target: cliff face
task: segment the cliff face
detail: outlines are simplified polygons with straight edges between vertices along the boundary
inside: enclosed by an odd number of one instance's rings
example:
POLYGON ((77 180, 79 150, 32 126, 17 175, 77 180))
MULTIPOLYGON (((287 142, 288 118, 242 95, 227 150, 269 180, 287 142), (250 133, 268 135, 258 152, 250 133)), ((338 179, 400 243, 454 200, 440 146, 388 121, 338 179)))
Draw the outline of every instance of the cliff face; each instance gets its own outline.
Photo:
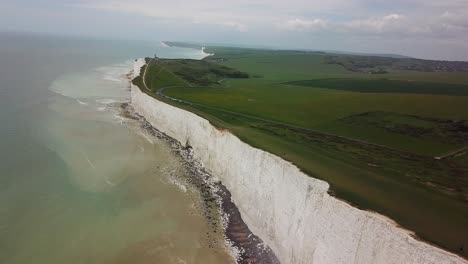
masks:
MULTIPOLYGON (((189 145, 193 148, 194 154, 212 174, 218 177, 232 194, 232 198, 250 229, 271 247, 282 263, 441 263, 468 263, 461 258, 445 251, 414 239, 406 232, 382 216, 357 209, 327 194, 329 186, 326 182, 309 177, 292 164, 276 156, 245 144, 232 134, 214 127, 206 120, 192 113, 164 103, 145 94, 137 87, 132 84, 131 97, 133 108, 156 128, 185 145, 189 145)), ((141 60, 135 63, 135 72, 139 72, 142 64, 141 60)))

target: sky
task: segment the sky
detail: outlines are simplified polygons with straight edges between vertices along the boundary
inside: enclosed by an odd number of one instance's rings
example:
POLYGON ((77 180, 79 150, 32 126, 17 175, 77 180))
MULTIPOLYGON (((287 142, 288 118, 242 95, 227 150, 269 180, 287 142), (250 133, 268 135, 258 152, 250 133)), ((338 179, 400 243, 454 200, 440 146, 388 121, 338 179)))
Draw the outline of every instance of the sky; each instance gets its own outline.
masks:
POLYGON ((217 0, 140 0, 136 1, 124 0, 0 0, 0 31, 20 31, 111 38, 146 40, 170 40, 251 45, 279 48, 398 54, 427 59, 468 60, 468 0, 227 0, 223 1, 217 0))

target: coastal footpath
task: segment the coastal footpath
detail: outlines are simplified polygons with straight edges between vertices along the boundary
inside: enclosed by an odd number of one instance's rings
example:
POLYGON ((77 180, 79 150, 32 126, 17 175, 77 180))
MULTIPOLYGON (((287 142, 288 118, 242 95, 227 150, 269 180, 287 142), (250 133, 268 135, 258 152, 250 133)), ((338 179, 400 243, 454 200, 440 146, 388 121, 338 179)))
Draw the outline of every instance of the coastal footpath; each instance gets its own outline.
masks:
MULTIPOLYGON (((217 128, 204 119, 192 113, 162 102, 148 95, 132 84, 131 89, 131 100, 134 110, 143 117, 155 128, 178 141, 184 146, 193 148, 194 155, 212 175, 218 177, 230 192, 233 200, 250 230, 268 244, 282 263, 452 263, 468 263, 460 257, 414 238, 408 231, 400 228, 390 220, 380 215, 371 212, 360 210, 328 194, 329 184, 306 175, 291 163, 267 152, 254 148, 240 140, 228 131, 217 128)), ((138 74, 145 61, 141 59, 134 63, 134 73, 138 74)))

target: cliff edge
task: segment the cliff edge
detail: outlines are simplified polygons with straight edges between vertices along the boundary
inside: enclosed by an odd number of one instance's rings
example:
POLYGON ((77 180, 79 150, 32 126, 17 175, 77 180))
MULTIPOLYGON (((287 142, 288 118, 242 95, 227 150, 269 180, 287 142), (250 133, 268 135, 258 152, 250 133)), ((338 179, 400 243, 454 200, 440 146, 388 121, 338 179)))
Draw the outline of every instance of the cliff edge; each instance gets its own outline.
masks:
MULTIPOLYGON (((144 93, 136 85, 131 85, 131 101, 135 111, 144 117, 152 126, 186 146, 190 146, 193 150, 195 157, 200 160, 208 171, 219 178, 232 194, 232 199, 239 209, 243 219, 252 231, 270 246, 282 263, 438 263, 468 263, 460 257, 436 247, 413 238, 409 232, 398 227, 390 220, 378 214, 361 210, 331 196, 327 193, 329 186, 326 182, 309 177, 292 164, 270 153, 254 148, 240 140, 230 132, 217 129, 206 120, 192 113, 162 102, 144 93)), ((144 64, 143 59, 135 62, 134 71, 137 75, 144 64)))

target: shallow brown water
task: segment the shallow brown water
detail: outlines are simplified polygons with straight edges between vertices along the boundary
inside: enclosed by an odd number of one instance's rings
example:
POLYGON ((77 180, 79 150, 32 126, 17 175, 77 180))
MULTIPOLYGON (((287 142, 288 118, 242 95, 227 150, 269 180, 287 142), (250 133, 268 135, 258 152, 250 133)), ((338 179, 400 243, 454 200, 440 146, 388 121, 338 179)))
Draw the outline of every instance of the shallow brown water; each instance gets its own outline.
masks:
MULTIPOLYGON (((2 102, 3 113, 8 112, 8 122, 0 130, 2 150, 0 185, 0 263, 18 264, 93 263, 233 263, 231 256, 227 253, 219 226, 214 227, 208 219, 198 192, 188 181, 189 175, 177 155, 166 142, 147 133, 136 120, 122 117, 120 104, 129 100, 128 80, 124 76, 131 67, 131 61, 118 64, 104 64, 105 60, 95 62, 96 66, 70 70, 65 66, 61 67, 60 74, 53 75, 40 85, 33 79, 44 74, 32 74, 51 62, 37 60, 37 67, 32 67, 22 76, 10 77, 15 71, 10 69, 7 77, 2 76, 3 86, 8 77, 14 89, 0 90, 4 99, 17 100, 13 103, 2 102), (27 84, 20 84, 21 78, 27 78, 29 70, 31 81, 27 84), (29 89, 23 97, 16 95, 29 89)), ((57 64, 76 63, 72 60, 59 62, 63 57, 45 56, 46 52, 41 49, 39 58, 57 59, 57 64)), ((17 71, 32 63, 24 60, 17 71)), ((185 56, 189 57, 197 55, 186 51, 185 56)), ((178 49, 177 54, 185 54, 178 49)))

